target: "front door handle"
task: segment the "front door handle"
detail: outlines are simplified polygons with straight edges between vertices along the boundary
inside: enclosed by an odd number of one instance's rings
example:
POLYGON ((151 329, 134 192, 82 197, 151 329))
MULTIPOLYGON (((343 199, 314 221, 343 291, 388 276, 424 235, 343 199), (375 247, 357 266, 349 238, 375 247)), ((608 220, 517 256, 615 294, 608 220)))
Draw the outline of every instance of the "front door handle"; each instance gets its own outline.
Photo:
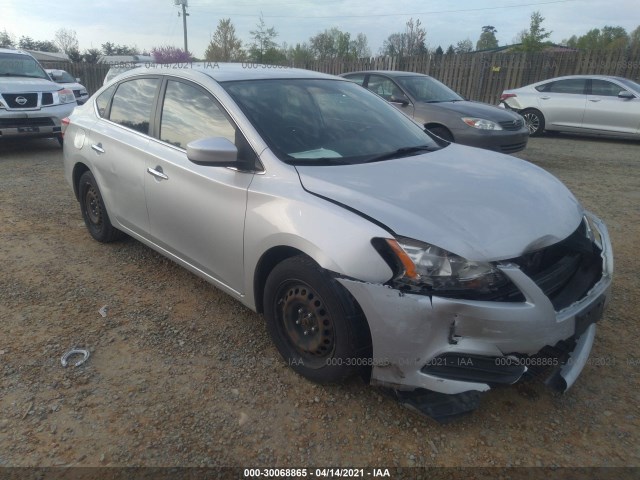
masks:
POLYGON ((541 96, 540 98, 543 100, 547 100, 551 98, 552 97, 546 96, 541 96))
POLYGON ((165 173, 164 175, 163 170, 161 166, 157 166, 154 168, 147 168, 147 172, 158 179, 163 180, 168 180, 169 178, 165 173))
POLYGON ((96 144, 92 144, 91 147, 91 148, 99 154, 104 154, 105 152, 106 151, 102 148, 102 144, 100 143, 96 144))
POLYGON ((598 102, 602 100, 598 98, 594 99, 589 99, 589 101, 594 102, 598 102))

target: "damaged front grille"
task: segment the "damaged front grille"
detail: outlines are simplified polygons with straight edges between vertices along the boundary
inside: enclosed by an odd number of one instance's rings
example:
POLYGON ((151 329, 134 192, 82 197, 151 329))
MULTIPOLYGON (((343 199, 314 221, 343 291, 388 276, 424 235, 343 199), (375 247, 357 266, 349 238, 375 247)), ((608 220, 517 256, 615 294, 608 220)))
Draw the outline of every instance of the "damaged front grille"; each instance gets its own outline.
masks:
POLYGON ((571 235, 563 241, 540 250, 528 253, 518 258, 509 261, 517 264, 524 273, 529 276, 551 301, 555 310, 559 311, 584 297, 587 293, 600 279, 602 275, 602 261, 600 249, 587 237, 585 225, 581 223, 580 227, 571 235))

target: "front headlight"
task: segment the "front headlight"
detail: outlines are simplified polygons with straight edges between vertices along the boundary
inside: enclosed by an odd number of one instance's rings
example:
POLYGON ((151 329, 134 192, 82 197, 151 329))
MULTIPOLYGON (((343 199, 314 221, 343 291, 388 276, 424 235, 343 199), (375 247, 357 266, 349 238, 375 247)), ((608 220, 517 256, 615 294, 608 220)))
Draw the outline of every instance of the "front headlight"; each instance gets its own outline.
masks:
POLYGON ((396 239, 384 239, 385 244, 389 247, 391 254, 386 256, 388 261, 390 256, 395 260, 395 275, 391 282, 394 287, 410 292, 462 298, 477 299, 489 297, 503 290, 510 282, 494 264, 486 262, 471 261, 436 246, 410 239, 400 237, 396 239))
POLYGON ((469 126, 475 128, 482 130, 502 130, 502 127, 497 123, 486 119, 470 117, 462 117, 462 121, 469 126))
POLYGON ((63 104, 75 102, 75 96, 72 90, 66 89, 62 89, 57 92, 59 102, 57 103, 63 104))

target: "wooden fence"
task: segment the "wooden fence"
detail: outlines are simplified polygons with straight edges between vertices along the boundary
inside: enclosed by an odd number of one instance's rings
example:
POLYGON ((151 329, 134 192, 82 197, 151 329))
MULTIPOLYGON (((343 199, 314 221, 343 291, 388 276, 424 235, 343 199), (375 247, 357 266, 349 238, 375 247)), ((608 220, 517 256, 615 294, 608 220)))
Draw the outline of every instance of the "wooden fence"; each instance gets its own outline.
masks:
MULTIPOLYGON (((621 76, 640 82, 640 47, 634 50, 604 51, 524 53, 501 53, 485 54, 477 53, 446 55, 428 55, 412 57, 379 57, 348 61, 337 59, 289 65, 321 72, 335 74, 361 70, 401 70, 427 74, 441 81, 466 98, 493 104, 498 103, 501 92, 506 89, 518 87, 557 76, 580 74, 597 74, 621 76)), ((73 76, 79 77, 91 95, 101 87, 105 76, 110 66, 102 64, 66 63, 43 63, 44 68, 58 68, 66 70, 73 76)))

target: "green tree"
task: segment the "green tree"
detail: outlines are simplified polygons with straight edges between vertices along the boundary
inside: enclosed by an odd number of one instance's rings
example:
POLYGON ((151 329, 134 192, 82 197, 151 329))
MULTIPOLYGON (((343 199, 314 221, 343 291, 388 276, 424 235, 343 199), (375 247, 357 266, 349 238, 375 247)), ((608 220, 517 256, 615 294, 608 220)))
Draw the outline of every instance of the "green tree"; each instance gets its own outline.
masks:
POLYGON ((446 55, 451 55, 455 54, 455 49, 453 45, 451 43, 446 50, 446 55))
POLYGON ((257 27, 255 30, 250 31, 253 41, 252 45, 250 46, 249 53, 253 60, 259 62, 269 62, 271 58, 275 57, 277 51, 278 53, 277 45, 274 40, 278 35, 278 33, 273 26, 268 28, 261 13, 257 27))
POLYGON ((82 55, 79 50, 79 49, 75 48, 71 48, 66 52, 70 60, 74 63, 78 63, 82 61, 82 55))
POLYGON ((83 62, 91 64, 95 64, 97 63, 99 58, 102 56, 102 52, 98 49, 94 48, 90 49, 86 49, 82 55, 82 58, 83 62))
POLYGON ((14 47, 15 43, 11 35, 4 29, 0 34, 0 47, 14 47))
POLYGON ((639 25, 636 29, 631 32, 629 36, 630 38, 629 43, 631 48, 636 48, 640 47, 640 27, 639 25))
POLYGON ((468 53, 472 51, 473 49, 473 45, 472 41, 468 38, 460 41, 456 43, 455 49, 455 53, 459 54, 464 53, 468 53))
POLYGON ((524 30, 521 34, 521 46, 517 50, 528 52, 537 52, 542 50, 550 43, 547 39, 549 38, 552 32, 545 29, 542 25, 544 18, 539 11, 536 11, 531 14, 531 18, 529 30, 524 30))
POLYGON ((316 59, 323 60, 336 58, 351 59, 356 59, 370 56, 370 52, 366 35, 359 33, 355 39, 351 39, 350 33, 342 31, 335 27, 320 33, 309 39, 309 49, 316 59))
POLYGON ((439 46, 435 49, 434 53, 435 55, 440 56, 444 54, 444 52, 441 46, 439 46))
POLYGON ((243 61, 245 55, 242 49, 242 41, 237 38, 234 25, 231 22, 230 18, 220 20, 216 30, 205 52, 205 59, 209 61, 220 61, 224 62, 237 61, 243 61))
POLYGON ((293 65, 298 66, 304 67, 308 63, 312 62, 316 59, 314 53, 309 45, 305 42, 301 44, 297 43, 295 47, 286 47, 286 57, 287 61, 293 63, 293 65))
POLYGON ((482 32, 476 44, 476 50, 484 50, 493 49, 498 47, 498 41, 495 35, 498 31, 492 26, 488 25, 482 27, 482 32))
POLYGON ((115 54, 115 49, 116 45, 110 42, 106 42, 101 45, 102 53, 106 56, 116 55, 115 54))

